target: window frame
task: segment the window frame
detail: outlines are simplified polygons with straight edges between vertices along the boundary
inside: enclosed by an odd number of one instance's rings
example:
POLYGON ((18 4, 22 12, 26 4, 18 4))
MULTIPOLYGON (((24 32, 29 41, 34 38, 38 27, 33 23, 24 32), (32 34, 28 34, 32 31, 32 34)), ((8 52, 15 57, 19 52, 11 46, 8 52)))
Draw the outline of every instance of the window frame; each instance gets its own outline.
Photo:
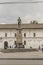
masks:
POLYGON ((34 38, 36 35, 36 33, 33 33, 34 38))
POLYGON ((16 38, 16 33, 14 33, 14 34, 16 38))
POLYGON ((5 33, 5 37, 7 37, 7 33, 5 33))
POLYGON ((24 45, 26 45, 26 40, 24 40, 24 45))
POLYGON ((24 33, 24 37, 26 37, 26 33, 24 33))

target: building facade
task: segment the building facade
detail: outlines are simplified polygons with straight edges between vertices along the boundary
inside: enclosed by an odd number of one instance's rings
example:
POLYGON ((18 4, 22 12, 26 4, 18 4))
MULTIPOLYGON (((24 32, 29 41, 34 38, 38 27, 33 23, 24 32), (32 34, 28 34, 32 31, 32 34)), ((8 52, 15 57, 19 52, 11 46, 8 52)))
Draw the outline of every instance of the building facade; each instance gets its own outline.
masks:
POLYGON ((18 24, 0 24, 0 48, 6 49, 9 48, 40 48, 38 47, 42 45, 43 47, 43 24, 21 24, 21 19, 19 17, 18 22, 18 24))

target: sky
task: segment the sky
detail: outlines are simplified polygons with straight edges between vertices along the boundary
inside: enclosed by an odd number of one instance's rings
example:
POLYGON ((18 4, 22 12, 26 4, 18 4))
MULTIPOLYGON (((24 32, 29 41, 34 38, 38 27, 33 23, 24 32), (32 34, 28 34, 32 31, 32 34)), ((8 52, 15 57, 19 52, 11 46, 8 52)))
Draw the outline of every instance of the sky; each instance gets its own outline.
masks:
MULTIPOLYGON (((0 4, 0 23, 7 23, 8 24, 17 23, 18 16, 19 17, 21 17, 22 23, 30 23, 31 20, 36 20, 40 23, 43 23, 43 3, 30 3, 26 4, 0 4)), ((30 2, 37 1, 42 1, 40 0, 0 0, 0 3, 5 2, 23 2, 26 1, 24 2, 32 1, 30 2)))

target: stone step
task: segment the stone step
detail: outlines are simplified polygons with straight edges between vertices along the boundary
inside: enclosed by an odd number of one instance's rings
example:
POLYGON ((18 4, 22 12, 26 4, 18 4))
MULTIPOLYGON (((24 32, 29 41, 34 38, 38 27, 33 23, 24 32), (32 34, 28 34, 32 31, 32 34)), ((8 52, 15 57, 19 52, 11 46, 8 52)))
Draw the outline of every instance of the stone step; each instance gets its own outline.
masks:
POLYGON ((32 52, 34 51, 35 52, 39 50, 37 49, 25 49, 21 48, 17 48, 15 49, 1 49, 1 52, 7 53, 16 52, 29 52, 27 51, 32 52))

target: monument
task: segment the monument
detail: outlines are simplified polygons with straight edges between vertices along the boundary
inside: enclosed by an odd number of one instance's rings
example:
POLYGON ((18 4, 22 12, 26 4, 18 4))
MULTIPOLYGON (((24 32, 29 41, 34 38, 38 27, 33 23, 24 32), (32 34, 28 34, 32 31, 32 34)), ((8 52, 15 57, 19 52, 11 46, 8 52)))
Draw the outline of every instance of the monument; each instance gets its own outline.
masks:
POLYGON ((21 24, 21 20, 19 16, 18 18, 18 26, 17 37, 17 46, 18 48, 22 48, 23 47, 22 44, 22 35, 21 31, 22 33, 21 24))

